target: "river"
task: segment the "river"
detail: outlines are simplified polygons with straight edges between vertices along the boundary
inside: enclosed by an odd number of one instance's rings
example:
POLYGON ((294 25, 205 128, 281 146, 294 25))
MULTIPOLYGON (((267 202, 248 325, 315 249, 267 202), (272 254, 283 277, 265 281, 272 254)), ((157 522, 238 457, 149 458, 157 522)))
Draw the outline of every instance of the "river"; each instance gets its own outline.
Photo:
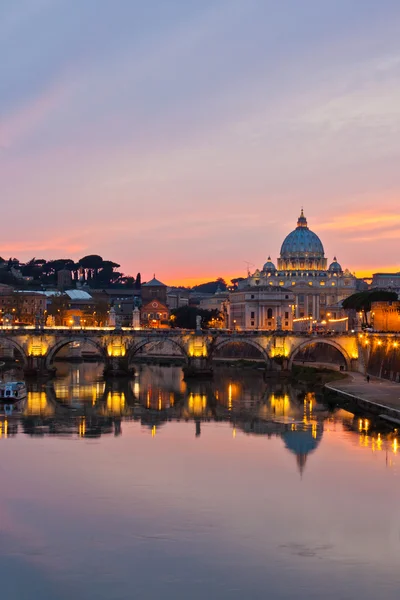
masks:
POLYGON ((0 440, 0 571, 3 597, 7 600, 53 600, 204 599, 376 599, 397 599, 400 586, 400 470, 396 433, 362 415, 356 415, 338 407, 325 405, 320 394, 282 382, 264 381, 262 372, 218 367, 212 382, 183 382, 181 368, 139 365, 134 381, 105 384, 101 378, 101 365, 57 363, 58 377, 48 385, 31 384, 23 414, 1 419, 0 440))

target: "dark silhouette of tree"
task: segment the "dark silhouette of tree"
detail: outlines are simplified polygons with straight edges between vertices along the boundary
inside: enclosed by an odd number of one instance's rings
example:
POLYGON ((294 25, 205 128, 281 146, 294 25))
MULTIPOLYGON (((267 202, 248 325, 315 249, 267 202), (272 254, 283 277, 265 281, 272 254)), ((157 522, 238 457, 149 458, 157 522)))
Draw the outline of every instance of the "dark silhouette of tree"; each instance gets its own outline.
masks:
POLYGON ((136 277, 135 284, 135 289, 141 289, 141 273, 139 272, 136 277))
POLYGON ((368 326, 368 313, 371 309, 371 303, 379 301, 396 301, 398 297, 397 293, 389 290, 368 290, 366 291, 356 293, 343 300, 342 305, 345 310, 355 309, 358 312, 362 312, 364 316, 364 321, 368 326))
POLYGON ((192 289, 197 292, 215 294, 217 290, 226 291, 227 287, 225 280, 222 278, 218 278, 217 280, 208 282, 194 286, 192 289))

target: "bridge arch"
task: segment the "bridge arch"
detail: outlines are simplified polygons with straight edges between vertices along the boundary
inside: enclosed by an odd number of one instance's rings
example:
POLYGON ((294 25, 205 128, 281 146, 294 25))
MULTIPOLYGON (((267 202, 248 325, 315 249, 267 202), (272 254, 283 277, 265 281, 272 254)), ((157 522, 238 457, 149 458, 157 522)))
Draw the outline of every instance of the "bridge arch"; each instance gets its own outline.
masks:
POLYGON ((351 359, 349 355, 345 349, 340 344, 335 341, 330 339, 320 338, 311 338, 303 342, 294 348, 289 357, 288 362, 288 369, 291 370, 296 356, 302 349, 315 344, 321 344, 328 345, 338 350, 344 359, 347 371, 351 371, 351 359))
POLYGON ((1 336, 0 339, 0 347, 3 340, 3 342, 5 342, 11 346, 20 353, 21 356, 23 361, 23 366, 26 367, 28 363, 28 357, 25 349, 17 342, 13 339, 9 337, 5 337, 1 336))
POLYGON ((109 358, 106 349, 102 344, 95 340, 89 337, 73 336, 59 341, 49 348, 46 355, 45 364, 47 369, 50 369, 54 360, 56 354, 64 347, 74 342, 84 343, 88 343, 94 346, 98 350, 101 357, 106 363, 109 358))
POLYGON ((181 356, 188 363, 188 352, 184 342, 180 342, 175 339, 171 337, 166 338, 165 336, 161 335, 159 336, 153 336, 139 340, 138 342, 132 344, 128 349, 127 356, 128 354, 128 362, 130 363, 138 352, 147 345, 153 343, 162 342, 166 342, 171 343, 175 346, 180 350, 181 356))
POLYGON ((265 348, 260 344, 254 340, 250 338, 242 336, 234 336, 225 338, 218 340, 218 337, 214 344, 210 344, 209 351, 210 360, 215 356, 215 352, 230 344, 237 343, 241 343, 249 345, 257 349, 267 364, 271 363, 271 358, 268 354, 265 348))

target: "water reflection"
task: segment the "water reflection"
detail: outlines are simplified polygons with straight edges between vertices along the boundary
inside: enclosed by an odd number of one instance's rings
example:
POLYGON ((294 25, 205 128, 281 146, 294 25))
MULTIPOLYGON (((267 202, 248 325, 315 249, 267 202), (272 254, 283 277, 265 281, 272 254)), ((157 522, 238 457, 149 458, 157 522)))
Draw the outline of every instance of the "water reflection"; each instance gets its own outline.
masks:
POLYGON ((106 382, 101 379, 102 365, 97 363, 79 364, 61 363, 58 368, 58 378, 45 384, 29 383, 27 400, 20 413, 0 420, 0 438, 13 437, 19 432, 34 436, 65 436, 81 438, 97 438, 103 435, 121 436, 124 421, 140 422, 144 431, 148 431, 152 437, 162 434, 163 429, 171 421, 193 422, 193 436, 201 437, 203 424, 213 421, 230 423, 233 439, 239 434, 281 439, 284 448, 294 456, 299 472, 303 473, 308 457, 318 449, 325 432, 335 431, 337 427, 351 435, 352 442, 372 452, 384 452, 387 466, 391 466, 398 451, 397 429, 390 429, 380 421, 373 422, 345 410, 327 406, 323 401, 323 395, 284 382, 265 381, 262 374, 256 371, 238 371, 227 368, 218 368, 212 381, 183 381, 181 368, 138 365, 135 379, 106 382))

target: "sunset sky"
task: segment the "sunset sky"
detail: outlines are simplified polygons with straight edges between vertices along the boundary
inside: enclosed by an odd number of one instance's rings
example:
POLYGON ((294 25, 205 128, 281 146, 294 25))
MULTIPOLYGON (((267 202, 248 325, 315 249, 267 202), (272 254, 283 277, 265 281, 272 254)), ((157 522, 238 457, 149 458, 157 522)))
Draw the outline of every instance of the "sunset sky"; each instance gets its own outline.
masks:
POLYGON ((77 258, 93 252, 120 263, 123 272, 149 279, 154 274, 168 284, 245 275, 246 261, 260 268, 270 255, 275 262, 285 235, 294 228, 302 205, 310 226, 321 238, 329 261, 335 254, 341 264, 360 275, 383 270, 400 271, 400 0, 75 0, 2 0, 0 4, 0 184, 2 229, 0 255, 5 258, 77 258))

